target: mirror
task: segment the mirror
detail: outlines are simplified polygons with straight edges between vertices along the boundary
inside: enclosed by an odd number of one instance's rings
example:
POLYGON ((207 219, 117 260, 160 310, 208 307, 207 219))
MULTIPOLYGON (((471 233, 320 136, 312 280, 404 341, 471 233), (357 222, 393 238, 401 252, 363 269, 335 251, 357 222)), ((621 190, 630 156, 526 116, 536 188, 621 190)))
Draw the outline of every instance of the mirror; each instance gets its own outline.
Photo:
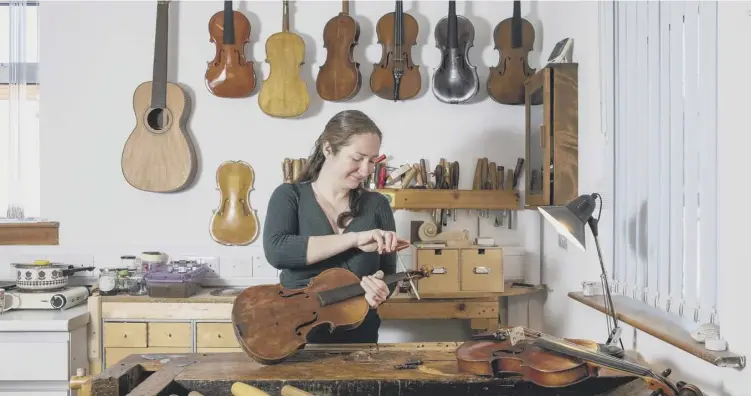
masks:
POLYGON ((543 98, 544 86, 540 83, 529 95, 529 109, 527 122, 528 134, 528 149, 527 158, 528 164, 526 180, 526 189, 528 193, 534 195, 543 193, 543 181, 542 172, 544 165, 543 147, 544 121, 545 119, 543 98))

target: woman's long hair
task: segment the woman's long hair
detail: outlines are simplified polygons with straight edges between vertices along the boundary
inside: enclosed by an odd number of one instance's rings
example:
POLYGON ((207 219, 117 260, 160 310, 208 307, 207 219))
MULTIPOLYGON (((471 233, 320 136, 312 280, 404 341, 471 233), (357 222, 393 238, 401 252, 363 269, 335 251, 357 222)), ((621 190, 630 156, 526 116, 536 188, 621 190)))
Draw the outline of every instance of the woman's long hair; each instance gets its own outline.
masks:
MULTIPOLYGON (((368 133, 376 134, 382 140, 382 133, 373 121, 365 114, 358 110, 344 110, 333 116, 328 122, 316 142, 312 153, 309 157, 306 164, 296 182, 312 182, 317 179, 325 161, 325 156, 323 152, 324 143, 329 143, 332 154, 336 155, 342 147, 348 145, 353 136, 368 133)), ((337 225, 343 229, 346 221, 359 215, 361 210, 360 200, 364 191, 363 186, 359 186, 350 192, 349 199, 349 206, 350 210, 342 213, 338 216, 337 225)))

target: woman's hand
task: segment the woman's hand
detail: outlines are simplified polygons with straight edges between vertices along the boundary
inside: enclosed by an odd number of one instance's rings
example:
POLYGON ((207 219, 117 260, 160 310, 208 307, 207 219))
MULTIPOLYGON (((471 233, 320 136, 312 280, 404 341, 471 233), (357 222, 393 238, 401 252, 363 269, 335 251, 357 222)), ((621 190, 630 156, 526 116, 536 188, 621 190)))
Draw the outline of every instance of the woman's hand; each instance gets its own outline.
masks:
POLYGON ((363 277, 361 281, 361 286, 365 291, 365 298, 371 308, 376 308, 388 299, 389 290, 386 284, 382 280, 384 273, 380 270, 373 275, 363 277))
POLYGON ((358 232, 356 234, 356 247, 366 252, 371 252, 378 251, 378 254, 395 252, 398 244, 398 239, 395 232, 391 231, 386 231, 378 229, 373 229, 373 230, 358 232))

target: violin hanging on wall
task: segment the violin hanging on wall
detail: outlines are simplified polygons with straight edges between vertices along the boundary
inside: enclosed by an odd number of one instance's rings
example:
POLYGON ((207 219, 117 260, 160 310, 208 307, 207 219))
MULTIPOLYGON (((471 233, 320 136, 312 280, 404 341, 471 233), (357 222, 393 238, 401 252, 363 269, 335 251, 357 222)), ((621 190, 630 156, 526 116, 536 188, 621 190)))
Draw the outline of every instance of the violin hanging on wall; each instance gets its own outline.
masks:
POLYGON ((358 44, 360 29, 358 22, 349 15, 349 0, 343 0, 341 12, 326 23, 323 34, 324 46, 327 52, 326 60, 319 70, 316 82, 316 88, 319 96, 325 100, 335 102, 344 101, 352 98, 358 94, 362 84, 362 78, 358 63, 353 60, 353 47, 358 44))
POLYGON ((433 93, 440 101, 453 104, 466 102, 476 95, 479 90, 479 79, 476 68, 469 61, 468 52, 473 43, 475 33, 473 24, 465 17, 457 15, 455 1, 451 0, 449 4, 449 15, 440 20, 436 26, 435 31, 436 46, 441 50, 441 65, 434 73, 432 78, 433 93))
POLYGON ((417 21, 410 15, 403 11, 403 1, 397 0, 395 10, 382 16, 377 23, 376 28, 378 42, 382 47, 382 54, 381 61, 375 65, 370 80, 370 86, 373 93, 382 99, 398 101, 413 98, 418 94, 421 88, 421 77, 418 66, 413 64, 411 52, 411 48, 416 44, 419 29, 417 21))
POLYGON ((528 53, 533 50, 535 38, 534 28, 530 22, 521 17, 521 5, 519 0, 514 0, 513 5, 513 16, 502 21, 495 27, 493 34, 495 49, 501 53, 498 65, 490 68, 490 72, 487 82, 488 95, 498 103, 511 105, 520 105, 525 103, 525 80, 536 72, 528 65, 528 53))
POLYGON ((251 243, 258 237, 260 225, 257 215, 250 205, 249 200, 249 195, 253 188, 254 182, 254 171, 250 165, 242 161, 226 161, 219 166, 216 173, 216 183, 221 196, 219 207, 213 211, 210 223, 210 233, 215 242, 225 245, 246 245, 251 243))
POLYGON ((208 25, 210 40, 216 47, 215 57, 208 65, 205 77, 206 86, 211 93, 218 97, 231 98, 237 98, 249 96, 254 90, 256 85, 256 78, 252 61, 246 60, 244 47, 250 41, 251 25, 247 18, 240 11, 233 11, 233 1, 224 1, 224 10, 214 14, 211 18, 208 25))
POLYGON ((266 60, 270 65, 269 77, 263 83, 259 96, 259 106, 263 112, 269 115, 283 118, 300 116, 308 110, 310 100, 307 85, 300 75, 300 66, 304 63, 305 49, 305 44, 301 36, 289 31, 289 5, 287 0, 283 0, 283 6, 282 31, 274 34, 267 39, 266 46, 266 60))

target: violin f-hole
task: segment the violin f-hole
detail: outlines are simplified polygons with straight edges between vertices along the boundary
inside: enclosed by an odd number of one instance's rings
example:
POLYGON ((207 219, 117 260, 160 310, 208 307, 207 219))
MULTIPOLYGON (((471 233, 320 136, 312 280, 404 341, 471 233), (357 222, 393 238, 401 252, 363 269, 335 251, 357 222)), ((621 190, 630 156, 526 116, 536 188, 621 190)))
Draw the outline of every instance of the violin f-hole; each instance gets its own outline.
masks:
POLYGON ((318 319, 318 314, 317 312, 313 312, 313 314, 314 318, 297 326, 295 329, 295 333, 298 335, 302 335, 302 332, 299 330, 317 321, 318 319))
POLYGON ((296 291, 283 289, 279 291, 279 296, 283 298, 288 298, 303 294, 305 294, 307 299, 308 297, 309 299, 309 295, 307 295, 305 291, 296 291), (285 293, 287 292, 291 292, 289 294, 285 293))

